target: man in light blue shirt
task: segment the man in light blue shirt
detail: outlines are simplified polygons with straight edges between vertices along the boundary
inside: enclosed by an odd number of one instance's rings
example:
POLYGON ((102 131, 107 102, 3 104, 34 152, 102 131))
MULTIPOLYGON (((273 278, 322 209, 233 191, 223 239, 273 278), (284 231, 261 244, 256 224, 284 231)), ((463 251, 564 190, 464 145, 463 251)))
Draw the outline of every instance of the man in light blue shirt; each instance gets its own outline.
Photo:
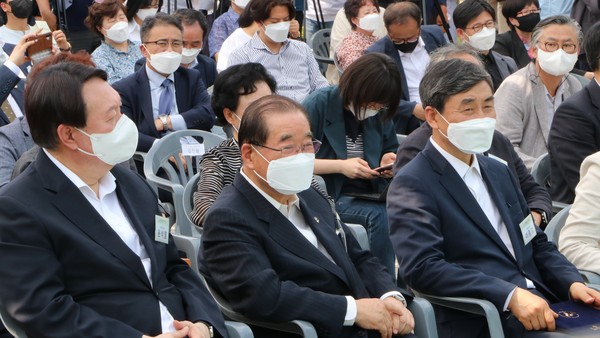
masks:
POLYGON ((539 0, 540 10, 541 8, 540 16, 542 20, 550 16, 559 15, 565 15, 569 16, 571 12, 573 6, 574 0, 539 0))

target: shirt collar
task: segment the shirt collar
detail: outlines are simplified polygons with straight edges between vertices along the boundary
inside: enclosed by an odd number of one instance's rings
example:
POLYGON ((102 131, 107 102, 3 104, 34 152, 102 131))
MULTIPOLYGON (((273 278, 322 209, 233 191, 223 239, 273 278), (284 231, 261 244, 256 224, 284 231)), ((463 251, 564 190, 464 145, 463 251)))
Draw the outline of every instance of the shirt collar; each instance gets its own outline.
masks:
POLYGON ((116 187, 116 179, 109 170, 99 181, 99 198, 97 198, 95 192, 76 174, 57 159, 50 153, 44 148, 42 148, 45 153, 48 157, 67 178, 83 193, 90 195, 90 194, 100 200, 105 196, 115 191, 116 187))
MULTIPOLYGON (((165 78, 164 76, 158 73, 153 70, 146 63, 146 70, 149 80, 151 87, 160 87, 165 78)), ((174 84, 174 75, 172 72, 167 78, 173 81, 174 84)), ((149 62, 148 60, 147 63, 149 62)))
MULTIPOLYGON (((294 206, 300 209, 299 203, 299 199, 296 194, 294 197, 295 199, 289 205, 285 205, 280 203, 265 192, 250 179, 244 172, 242 167, 240 170, 241 176, 244 177, 251 186, 255 189, 275 208, 283 213, 283 209, 288 209, 293 206, 294 206)), ((287 218, 287 212, 285 215, 287 218)))
POLYGON ((473 159, 472 163, 470 166, 465 163, 451 154, 445 150, 438 144, 435 141, 431 136, 430 140, 432 144, 440 153, 450 164, 462 179, 464 180, 465 176, 470 168, 474 168, 478 173, 481 177, 481 172, 476 155, 472 155, 473 159))

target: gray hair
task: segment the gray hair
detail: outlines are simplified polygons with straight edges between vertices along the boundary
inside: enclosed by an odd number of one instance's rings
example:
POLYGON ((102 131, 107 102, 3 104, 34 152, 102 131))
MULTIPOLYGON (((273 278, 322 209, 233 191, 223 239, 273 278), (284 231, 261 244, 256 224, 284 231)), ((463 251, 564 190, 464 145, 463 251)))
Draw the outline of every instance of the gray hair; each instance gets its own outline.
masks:
POLYGON ((465 60, 464 59, 449 59, 443 62, 438 62, 430 63, 420 84, 419 88, 419 92, 423 107, 430 106, 435 108, 442 114, 445 103, 453 96, 466 91, 483 81, 487 83, 493 91, 493 86, 491 77, 481 66, 465 60))
MULTIPOLYGON (((478 51, 468 44, 463 43, 459 45, 451 43, 445 45, 434 50, 430 55, 430 63, 435 63, 448 60, 449 59, 459 58, 461 56, 471 56, 477 60, 481 60, 478 51)), ((484 65, 480 61, 480 65, 484 65)))
POLYGON ((156 15, 148 17, 143 21, 140 30, 140 35, 142 44, 146 42, 151 30, 156 26, 166 26, 171 25, 176 27, 183 35, 183 28, 180 19, 162 12, 158 12, 156 15))
POLYGON ((557 15, 555 16, 551 16, 539 22, 534 28, 532 32, 531 39, 531 43, 535 46, 538 42, 544 28, 550 25, 567 25, 572 27, 576 31, 577 39, 578 46, 580 46, 583 40, 584 36, 580 26, 578 22, 571 18, 565 15, 557 15))

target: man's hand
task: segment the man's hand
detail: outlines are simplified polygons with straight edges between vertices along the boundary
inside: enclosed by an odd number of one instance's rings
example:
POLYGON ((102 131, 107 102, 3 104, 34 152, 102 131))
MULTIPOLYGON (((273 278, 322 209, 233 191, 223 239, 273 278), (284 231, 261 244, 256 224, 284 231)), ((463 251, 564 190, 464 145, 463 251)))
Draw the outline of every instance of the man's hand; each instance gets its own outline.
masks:
MULTIPOLYGON (((396 158, 396 153, 390 152, 389 153, 385 153, 382 157, 380 162, 380 166, 384 166, 387 165, 392 164, 395 162, 396 158)), ((381 176, 385 178, 392 178, 393 174, 392 170, 385 170, 380 173, 381 176)))
POLYGON ((512 296, 509 303, 508 308, 523 325, 528 330, 540 330, 555 331, 555 320, 558 316, 558 314, 551 310, 546 300, 524 289, 517 287, 512 296))
POLYGON ((569 293, 572 300, 578 301, 593 307, 600 310, 600 292, 594 289, 590 288, 584 284, 579 282, 576 282, 571 285, 569 289, 569 293))
POLYGON ((413 110, 413 112, 412 114, 420 120, 425 121, 425 111, 422 105, 420 104, 416 104, 413 110))
POLYGON ((404 306, 402 302, 393 297, 386 297, 383 301, 386 308, 392 317, 393 329, 393 334, 396 335, 398 334, 402 335, 406 335, 414 330, 414 319, 412 313, 404 306))
POLYGON ((294 19, 290 21, 290 25, 289 32, 290 37, 294 39, 298 39, 300 36, 300 26, 298 21, 294 19))
POLYGON ((27 41, 27 39, 35 37, 38 33, 30 33, 23 36, 16 45, 13 50, 8 59, 16 65, 16 66, 20 66, 26 62, 27 60, 25 53, 28 47, 35 43, 35 40, 27 41))
POLYGON ((183 338, 188 336, 189 329, 190 328, 186 326, 182 328, 177 330, 177 331, 165 333, 155 336, 153 336, 143 335, 142 338, 183 338))
POLYGON ((372 179, 380 176, 378 172, 370 168, 367 162, 362 159, 358 158, 350 158, 345 160, 341 160, 341 173, 345 176, 352 179, 372 179))
POLYGON ((67 40, 67 39, 64 33, 61 30, 57 30, 52 32, 52 36, 54 40, 55 40, 58 47, 62 50, 70 50, 71 46, 67 40))
MULTIPOLYGON (((182 338, 186 337, 191 338, 210 338, 210 333, 208 327, 202 323, 193 323, 189 321, 180 321, 174 320, 173 323, 176 331, 162 334, 154 337, 157 338, 182 338)), ((145 335, 141 338, 151 338, 153 337, 145 335)))
POLYGON ((542 217, 540 213, 536 211, 531 211, 531 214, 533 218, 533 220, 536 226, 540 226, 540 225, 542 221, 542 217))
POLYGON ((379 299, 372 299, 360 299, 356 300, 357 309, 357 313, 355 321, 356 325, 364 329, 375 330, 379 332, 383 338, 392 338, 393 330, 392 318, 383 301, 379 299))

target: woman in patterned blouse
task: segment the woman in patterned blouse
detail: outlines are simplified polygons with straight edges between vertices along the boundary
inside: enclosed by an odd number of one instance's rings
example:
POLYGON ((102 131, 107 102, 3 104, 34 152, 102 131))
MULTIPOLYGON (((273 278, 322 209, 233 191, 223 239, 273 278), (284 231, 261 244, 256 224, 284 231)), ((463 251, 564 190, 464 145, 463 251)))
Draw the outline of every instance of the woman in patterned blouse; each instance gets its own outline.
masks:
POLYGON ((126 9, 121 0, 106 0, 102 2, 95 2, 89 7, 88 16, 85 21, 86 25, 93 31, 102 37, 102 43, 91 55, 98 68, 107 72, 108 76, 108 82, 111 84, 133 73, 135 62, 143 57, 141 53, 139 44, 133 42, 128 39, 129 35, 128 21, 125 13, 126 9))
POLYGON ((379 9, 377 0, 348 0, 344 5, 344 9, 346 17, 350 23, 352 31, 342 40, 335 53, 335 57, 337 57, 340 67, 344 70, 354 61, 364 54, 364 51, 379 39, 373 33, 379 25, 381 20, 379 14, 379 9))

